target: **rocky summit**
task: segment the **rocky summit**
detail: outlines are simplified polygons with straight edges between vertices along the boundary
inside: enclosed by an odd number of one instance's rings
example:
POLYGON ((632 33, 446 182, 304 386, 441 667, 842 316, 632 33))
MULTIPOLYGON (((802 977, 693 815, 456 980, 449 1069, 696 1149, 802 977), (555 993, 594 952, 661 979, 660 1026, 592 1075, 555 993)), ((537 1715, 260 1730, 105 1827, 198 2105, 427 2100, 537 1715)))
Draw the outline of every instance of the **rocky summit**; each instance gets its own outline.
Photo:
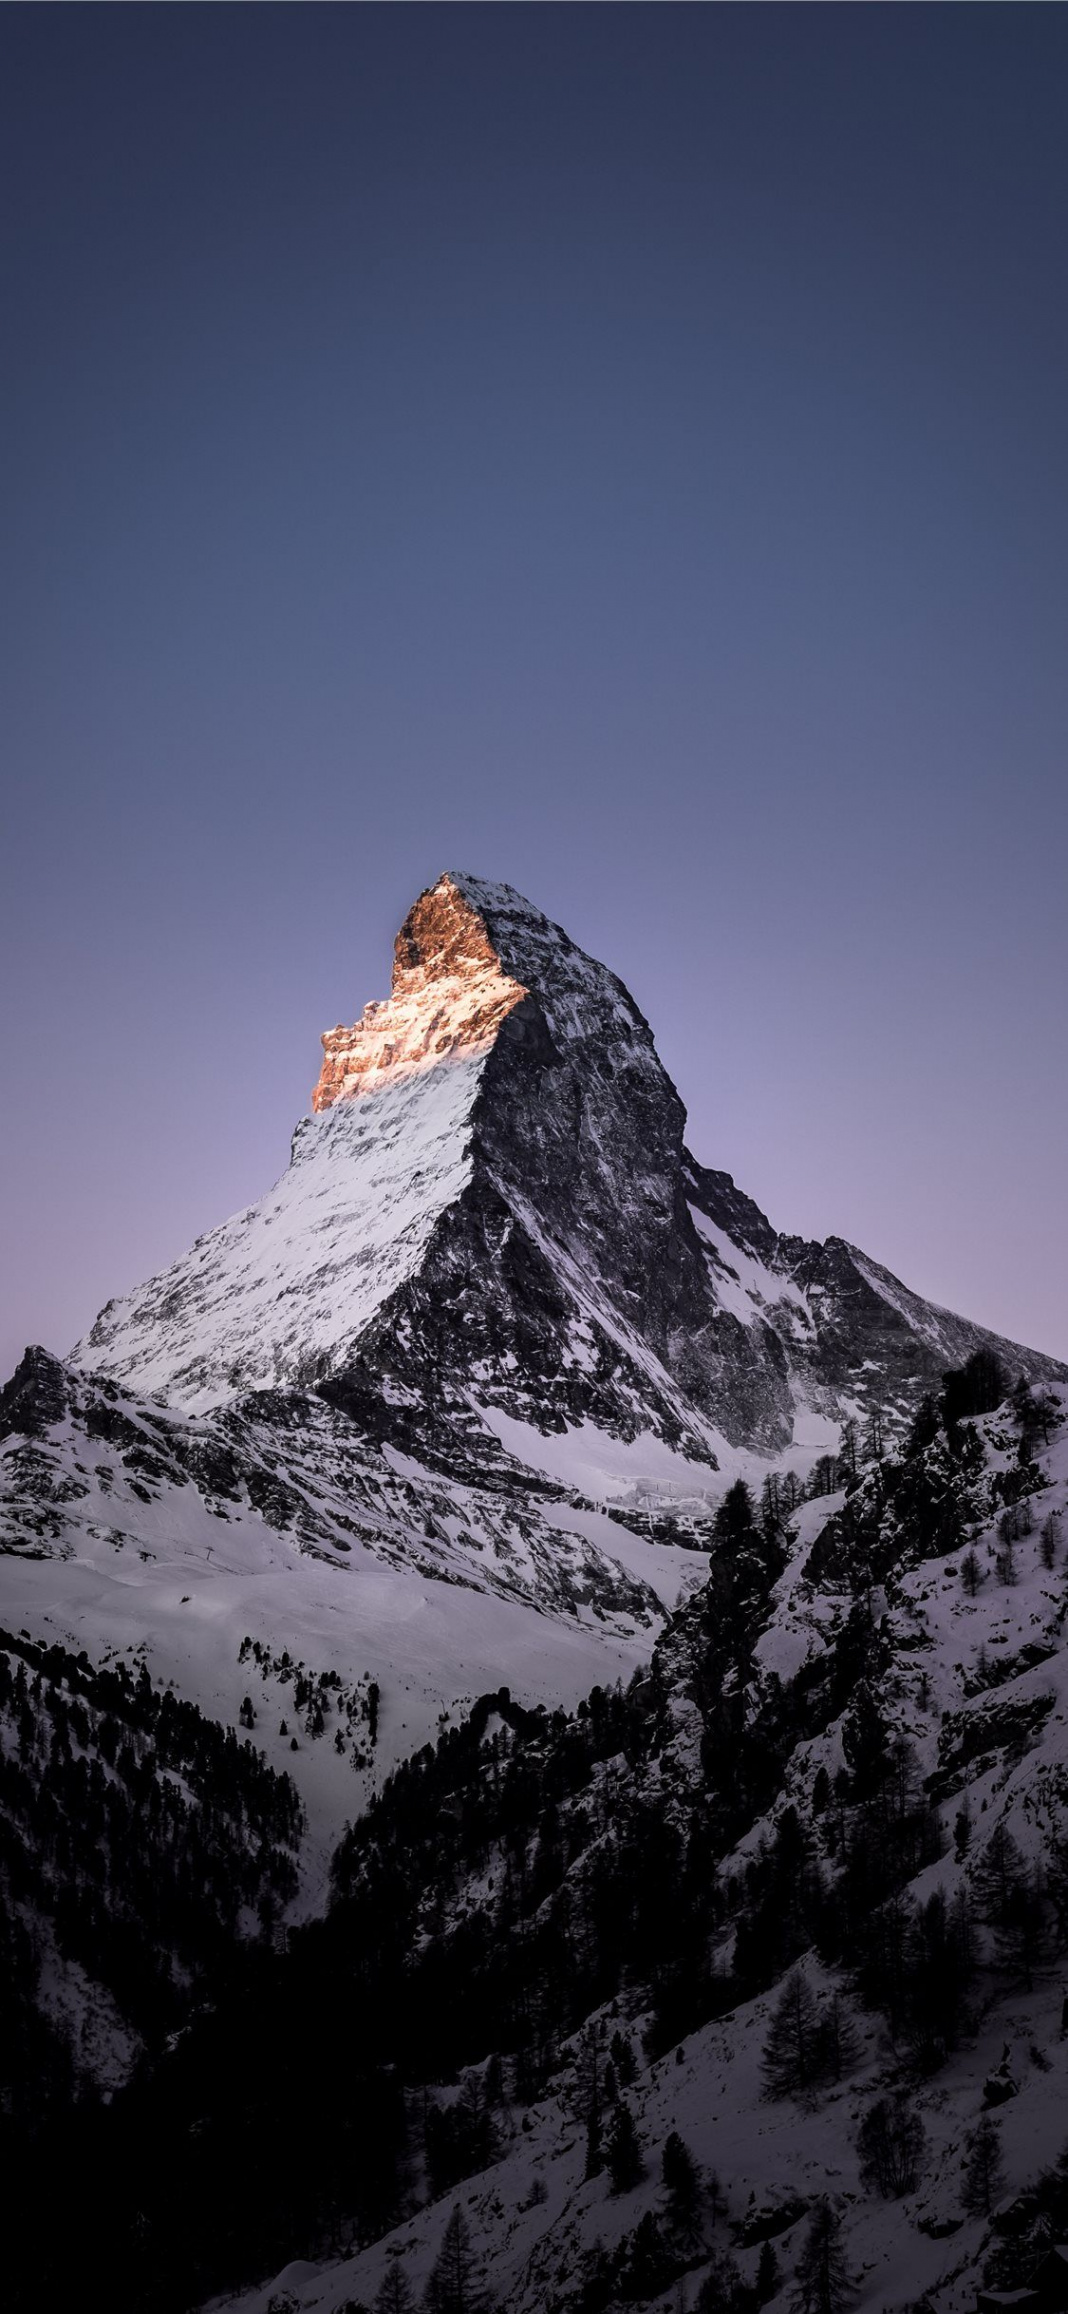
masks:
POLYGON ((626 987, 512 889, 449 873, 417 899, 397 937, 391 996, 324 1034, 321 1074, 276 1186, 98 1319, 67 1360, 31 1348, 0 1395, 0 1928, 5 1990, 0 2152, 16 2206, 30 2207, 61 2169, 71 2217, 4 2276, 17 2309, 75 2303, 89 2270, 129 2314, 314 2314, 611 2314, 630 2306, 741 2314, 790 2296, 804 2314, 973 2314, 979 2287, 1020 2311, 1061 2304, 1068 2224, 1062 1974, 1068 1962, 1068 1369, 926 1302, 852 1245, 782 1235, 740 1188, 687 1150, 684 1108, 626 987))

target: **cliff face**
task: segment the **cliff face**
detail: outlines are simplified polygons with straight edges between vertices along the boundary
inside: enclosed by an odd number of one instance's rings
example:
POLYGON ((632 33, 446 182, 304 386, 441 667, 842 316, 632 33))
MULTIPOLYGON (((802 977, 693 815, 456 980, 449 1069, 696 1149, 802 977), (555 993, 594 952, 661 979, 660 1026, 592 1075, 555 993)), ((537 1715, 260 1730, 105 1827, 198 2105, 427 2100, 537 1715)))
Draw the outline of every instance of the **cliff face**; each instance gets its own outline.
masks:
POLYGON ((390 999, 368 1004, 354 1027, 339 1026, 323 1035, 324 1060, 312 1098, 312 1113, 320 1114, 339 1101, 366 1096, 403 1077, 463 1058, 478 1058, 488 1052, 504 1019, 526 995, 526 990, 508 976, 490 940, 486 924, 452 879, 444 878, 414 904, 397 938, 390 999))
MULTIPOLYGON (((727 1176, 703 1169, 684 1150, 685 1112, 642 1015, 622 983, 512 889, 449 873, 417 900, 397 937, 391 997, 328 1033, 311 1115, 296 1128, 290 1167, 273 1191, 123 1302, 107 1305, 74 1360, 201 1410, 254 1388, 316 1385, 366 1415, 371 1397, 419 1405, 426 1434, 486 1408, 549 1436, 586 1423, 623 1442, 650 1433, 707 1466, 731 1447, 772 1456, 790 1447, 800 1416, 813 1436, 870 1401, 904 1412, 944 1367, 992 1336, 925 1303, 838 1239, 819 1247, 782 1237, 727 1176)), ((1052 1379, 1059 1369, 1011 1345, 1000 1345, 1012 1366, 1052 1379)))

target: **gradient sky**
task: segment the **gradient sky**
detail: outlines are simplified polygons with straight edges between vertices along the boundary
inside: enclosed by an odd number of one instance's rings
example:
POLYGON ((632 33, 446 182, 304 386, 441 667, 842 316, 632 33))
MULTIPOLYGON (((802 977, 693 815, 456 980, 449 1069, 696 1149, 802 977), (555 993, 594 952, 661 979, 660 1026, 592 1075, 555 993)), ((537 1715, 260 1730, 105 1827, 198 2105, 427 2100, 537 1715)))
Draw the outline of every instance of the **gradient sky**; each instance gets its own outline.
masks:
POLYGON ((269 1185, 318 1071, 318 1032, 386 992, 392 937, 414 894, 449 864, 516 883, 629 982, 689 1109, 696 1153, 733 1173, 784 1229, 852 1238, 924 1292, 1013 1335, 1068 1356, 1064 1022, 1068 873, 1068 13, 1062 8, 77 8, 0 10, 2 965, 1 1365, 33 1339, 63 1351, 100 1306, 269 1185))

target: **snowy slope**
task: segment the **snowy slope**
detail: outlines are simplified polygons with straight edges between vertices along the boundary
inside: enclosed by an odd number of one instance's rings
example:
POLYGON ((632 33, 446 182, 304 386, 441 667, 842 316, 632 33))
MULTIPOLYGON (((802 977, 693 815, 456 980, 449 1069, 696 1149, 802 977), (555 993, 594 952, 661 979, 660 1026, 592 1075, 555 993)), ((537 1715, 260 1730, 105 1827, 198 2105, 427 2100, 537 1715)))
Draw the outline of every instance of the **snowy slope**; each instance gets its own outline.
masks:
POLYGON ((120 1650, 218 1719, 235 1726, 244 1695, 253 1692, 256 1743, 299 1783, 314 1833, 307 1859, 310 1899, 320 1897, 323 1862, 340 1830, 398 1759, 433 1737, 445 1716, 507 1677, 526 1701, 572 1705, 594 1684, 625 1676, 648 1655, 665 1609, 699 1576, 704 1562, 689 1549, 650 1542, 547 1477, 537 1485, 487 1437, 490 1464, 463 1483, 371 1439, 317 1399, 253 1399, 214 1418, 168 1412, 107 1382, 100 1384, 34 1352, 0 1398, 0 1624, 86 1648, 94 1662, 120 1650), (377 1742, 353 1764, 352 1748, 306 1737, 286 1699, 287 1681, 238 1660, 247 1635, 277 1662, 285 1652, 315 1676, 338 1671, 348 1689, 374 1680, 381 1692, 377 1742))
MULTIPOLYGON (((910 1744, 942 1817, 941 1854, 918 1871, 907 1892, 910 1902, 966 1894, 974 1910, 980 1970, 965 2034, 936 2069, 922 2067, 876 2009, 860 2007, 845 1975, 808 1953, 802 1964, 816 1998, 837 1992, 850 2006, 856 2043, 843 2075, 803 2100, 768 2096, 760 2062, 777 1994, 764 1992, 700 2027, 651 2063, 640 2052, 647 2007, 639 1985, 587 2022, 607 2040, 622 2025, 639 2063, 628 2097, 648 2171, 634 2187, 616 2195, 605 2174, 586 2177, 586 2138, 575 2109, 575 2037, 563 2044, 556 2073, 533 2103, 507 2102, 498 2116, 499 2156, 437 2201, 424 2201, 379 2241, 344 2259, 296 2260, 265 2285, 211 2303, 231 2314, 266 2314, 274 2292, 288 2288, 301 2314, 333 2314, 371 2301, 395 2261, 420 2299, 455 2205, 467 2218, 477 2270, 494 2303, 520 2314, 573 2305, 596 2248, 621 2245, 646 2213, 664 2210, 658 2158, 670 2131, 679 2130, 705 2174, 719 2177, 723 2205, 681 2285, 640 2297, 642 2305, 691 2308, 717 2257, 728 2249, 751 2284, 766 2231, 788 2283, 816 2200, 827 2195, 842 2219, 844 2249, 860 2314, 887 2314, 922 2302, 939 2314, 969 2314, 985 2266, 1013 2275, 1043 2254, 1034 2188, 1068 2134, 1068 2044, 1061 2033, 1065 1956, 1051 1925, 1030 1984, 1002 1958, 982 1921, 981 1860, 995 1827, 1006 1826, 1032 1869, 1054 1836, 1068 1836, 1068 1395, 1063 1397, 1021 1495, 1019 1441, 1005 1407, 969 1424, 979 1448, 954 1481, 968 1510, 965 1540, 980 1564, 977 1588, 962 1581, 963 1546, 920 1557, 907 1530, 876 1604, 884 1666, 875 1693, 880 1709, 910 1744), (883 2199, 860 2172, 857 2131, 876 2098, 904 2093, 923 2123, 927 2145, 915 2185, 896 2199, 883 2199), (995 2120, 1001 2169, 992 2217, 967 2209, 962 2174, 970 2134, 985 2115, 995 2120), (1022 1531, 1005 1561, 1006 1499, 1019 1505, 1022 1531), (962 1847, 962 1806, 973 1827, 962 1847)), ((762 1673, 788 1679, 839 1630, 857 1595, 821 1569, 819 1546, 847 1499, 841 1494, 806 1503, 793 1523, 788 1567, 773 1588, 757 1656, 762 1673)), ((771 1817, 755 1824, 721 1870, 735 1874, 771 1835, 785 1799, 808 1821, 815 1770, 842 1768, 842 1714, 816 1741, 798 1746, 771 1817)), ((665 1804, 676 1807, 686 1778, 685 1752, 676 1751, 665 1804)))
POLYGON ((470 1176, 469 1124, 483 1063, 467 1058, 377 1083, 373 1092, 302 1120, 294 1135, 290 1166, 266 1197, 203 1238, 180 1260, 122 1303, 109 1303, 72 1359, 94 1371, 134 1378, 143 1394, 158 1392, 175 1403, 200 1410, 247 1390, 283 1383, 308 1384, 346 1355, 377 1310, 419 1265, 439 1213, 460 1194, 470 1176))

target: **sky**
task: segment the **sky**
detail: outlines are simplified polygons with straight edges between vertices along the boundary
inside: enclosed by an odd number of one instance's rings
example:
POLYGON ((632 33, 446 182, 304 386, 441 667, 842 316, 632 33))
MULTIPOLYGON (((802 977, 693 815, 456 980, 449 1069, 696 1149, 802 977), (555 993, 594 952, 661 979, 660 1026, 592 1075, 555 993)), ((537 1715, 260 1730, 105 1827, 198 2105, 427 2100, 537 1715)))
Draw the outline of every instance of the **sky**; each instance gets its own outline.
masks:
POLYGON ((127 9, 89 6, 0 10, 0 722, 3 820, 0 865, 0 1368, 33 1340, 65 1351, 98 1310, 275 1179, 319 1068, 319 1032, 387 992, 392 940, 411 899, 450 865, 515 884, 629 983, 688 1108, 694 1152, 732 1173, 783 1230, 856 1242, 924 1294, 1068 1358, 1068 1076, 1064 1064, 1068 834, 1068 13, 1054 8, 484 7, 127 9))

